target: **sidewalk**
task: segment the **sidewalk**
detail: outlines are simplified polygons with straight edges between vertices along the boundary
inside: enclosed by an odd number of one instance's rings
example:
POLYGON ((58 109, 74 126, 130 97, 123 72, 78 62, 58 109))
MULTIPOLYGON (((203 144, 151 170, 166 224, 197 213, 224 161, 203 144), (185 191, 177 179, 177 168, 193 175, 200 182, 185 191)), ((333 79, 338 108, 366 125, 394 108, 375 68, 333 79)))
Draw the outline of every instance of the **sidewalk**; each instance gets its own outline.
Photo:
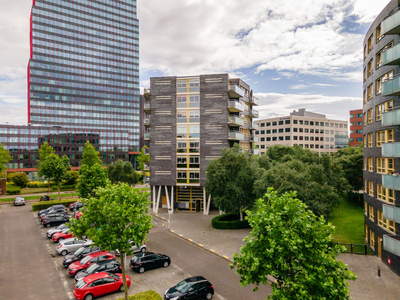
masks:
MULTIPOLYGON (((217 211, 211 211, 209 216, 201 213, 195 213, 175 212, 170 216, 171 220, 170 227, 175 233, 193 241, 193 243, 199 244, 221 256, 227 256, 229 260, 233 260, 233 254, 239 252, 241 245, 244 245, 243 238, 250 234, 251 229, 231 230, 218 230, 211 227, 211 220, 220 213, 217 211)), ((368 256, 352 254, 341 254, 337 257, 348 265, 349 270, 357 274, 357 280, 350 282, 351 299, 356 300, 373 300, 377 299, 392 300, 396 300, 400 299, 400 278, 394 273, 375 256, 368 256), (377 266, 381 267, 381 277, 377 277, 377 266)), ((155 222, 164 228, 168 228, 168 214, 166 209, 159 209, 158 217, 154 217, 155 222)))
MULTIPOLYGON (((44 192, 46 193, 36 193, 32 194, 14 195, 10 195, 0 196, 0 200, 2 198, 14 198, 18 196, 23 197, 34 196, 51 195, 58 195, 58 192, 52 192, 48 193, 44 192)), ((60 193, 62 194, 75 193, 75 191, 64 191, 60 193)))

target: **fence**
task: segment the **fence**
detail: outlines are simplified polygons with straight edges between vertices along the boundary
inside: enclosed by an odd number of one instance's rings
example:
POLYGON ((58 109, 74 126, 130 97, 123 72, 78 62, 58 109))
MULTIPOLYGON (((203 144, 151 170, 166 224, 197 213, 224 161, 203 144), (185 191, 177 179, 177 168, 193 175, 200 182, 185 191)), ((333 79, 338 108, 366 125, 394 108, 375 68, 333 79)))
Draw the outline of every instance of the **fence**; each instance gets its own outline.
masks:
POLYGON ((340 245, 345 247, 347 249, 342 253, 349 253, 367 255, 373 255, 375 254, 373 250, 366 244, 356 244, 338 243, 331 243, 331 246, 340 245))

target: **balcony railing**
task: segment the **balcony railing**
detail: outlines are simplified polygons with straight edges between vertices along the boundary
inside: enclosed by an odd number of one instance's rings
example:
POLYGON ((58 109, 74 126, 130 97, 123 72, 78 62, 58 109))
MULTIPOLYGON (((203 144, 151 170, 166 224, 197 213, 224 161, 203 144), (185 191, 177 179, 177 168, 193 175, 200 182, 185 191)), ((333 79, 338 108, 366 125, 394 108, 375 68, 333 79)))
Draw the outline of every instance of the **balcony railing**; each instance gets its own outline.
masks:
POLYGON ((252 105, 257 105, 258 107, 259 102, 258 98, 254 96, 253 96, 250 102, 251 102, 252 105))
POLYGON ((383 208, 383 218, 384 218, 397 223, 400 223, 400 208, 398 207, 383 204, 382 206, 383 208))
POLYGON ((398 142, 396 143, 383 143, 382 146, 382 157, 400 157, 400 143, 398 142))
POLYGON ((382 184, 384 188, 388 188, 393 190, 397 190, 400 191, 400 176, 394 176, 389 174, 385 174, 383 175, 382 176, 382 184))
POLYGON ((146 140, 150 140, 150 133, 144 133, 144 139, 146 140))
POLYGON ((144 126, 149 127, 150 125, 150 118, 145 118, 144 121, 144 126))
POLYGON ((383 237, 383 249, 394 254, 398 256, 400 256, 400 242, 399 237, 395 236, 391 236, 385 235, 383 237))
POLYGON ((147 101, 150 101, 150 89, 144 89, 144 95, 147 101))
POLYGON ((240 98, 245 96, 245 91, 238 86, 232 84, 231 86, 230 84, 229 97, 232 98, 240 98))
POLYGON ((238 117, 230 117, 228 121, 228 124, 232 126, 243 126, 244 124, 244 120, 238 117))
POLYGON ((395 45, 387 49, 386 51, 382 52, 382 61, 383 65, 396 65, 400 64, 400 43, 396 43, 395 45))
POLYGON ((382 118, 381 125, 384 126, 389 126, 400 125, 400 109, 396 109, 385 112, 382 114, 382 118))
POLYGON ((244 141, 244 134, 239 133, 241 132, 234 131, 230 131, 229 134, 228 139, 231 140, 235 140, 244 141))
POLYGON ((145 104, 144 102, 144 111, 149 112, 150 112, 151 106, 150 107, 150 102, 146 102, 145 104))
POLYGON ((252 109, 251 113, 251 117, 254 118, 258 118, 259 116, 259 114, 257 110, 252 109))
POLYGON ((259 142, 259 137, 257 136, 252 136, 251 138, 251 142, 255 142, 255 143, 259 142))
POLYGON ((243 112, 244 110, 244 105, 241 104, 237 101, 231 101, 233 100, 229 101, 228 106, 228 110, 231 112, 243 112))
POLYGON ((399 75, 395 75, 393 79, 387 80, 386 81, 382 83, 382 94, 385 96, 389 96, 400 95, 400 79, 399 75))
POLYGON ((145 162, 143 166, 144 170, 149 170, 150 168, 150 164, 146 163, 145 162))
POLYGON ((258 130, 259 129, 259 125, 255 123, 253 123, 251 129, 258 130))
POLYGON ((399 11, 386 18, 381 24, 381 30, 382 34, 388 35, 389 34, 399 34, 400 32, 400 11, 399 11))

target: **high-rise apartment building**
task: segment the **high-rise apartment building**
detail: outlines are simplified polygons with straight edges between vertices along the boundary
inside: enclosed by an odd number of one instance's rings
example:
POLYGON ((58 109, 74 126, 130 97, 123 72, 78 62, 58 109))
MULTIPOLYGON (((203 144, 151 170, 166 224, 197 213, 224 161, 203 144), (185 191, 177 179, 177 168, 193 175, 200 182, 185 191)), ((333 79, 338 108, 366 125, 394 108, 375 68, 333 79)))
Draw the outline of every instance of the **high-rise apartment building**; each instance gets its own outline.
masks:
POLYGON ((255 137, 260 154, 264 154, 269 147, 275 145, 279 145, 292 146, 296 144, 304 148, 323 153, 331 153, 348 146, 348 130, 347 121, 335 120, 327 119, 325 115, 306 111, 304 108, 297 111, 293 111, 289 116, 265 119, 260 119, 255 122, 256 126, 255 137))
POLYGON ((144 135, 145 140, 150 140, 150 165, 146 166, 150 171, 150 182, 154 209, 157 210, 160 205, 170 208, 175 208, 179 210, 209 212, 209 199, 206 195, 203 187, 206 180, 206 168, 209 162, 220 157, 222 149, 238 143, 244 151, 252 151, 254 140, 252 118, 258 117, 258 113, 254 108, 258 103, 258 99, 254 97, 249 85, 239 79, 230 79, 228 74, 216 74, 185 77, 159 77, 150 79, 150 91, 145 91, 146 102, 143 107, 147 113, 144 123, 147 129, 144 135))
MULTIPOLYGON (((83 140, 95 137, 97 146, 106 165, 120 158, 133 161, 133 156, 140 151, 140 112, 139 77, 139 41, 138 20, 136 14, 136 0, 95 0, 91 1, 79 0, 33 0, 30 25, 30 58, 28 66, 28 124, 32 126, 24 127, 1 126, 0 142, 17 153, 14 157, 20 157, 25 151, 31 151, 39 146, 36 140, 45 140, 52 135, 52 141, 57 141, 55 147, 60 155, 65 154, 70 157, 73 166, 78 168, 81 153, 81 146, 63 144, 66 136, 71 141, 83 140), (29 143, 24 141, 29 138, 29 143)), ((34 168, 35 160, 31 159, 21 162, 13 157, 12 166, 16 164, 34 168)))
POLYGON ((357 147, 363 140, 363 112, 362 108, 357 110, 351 110, 350 113, 350 139, 349 146, 353 146, 357 147))
POLYGON ((363 45, 364 49, 363 117, 364 161, 364 201, 365 239, 371 249, 375 251, 376 255, 394 271, 400 274, 400 175, 400 109, 400 79, 399 75, 400 57, 400 10, 400 1, 392 0, 383 10, 374 21, 366 34, 363 45))

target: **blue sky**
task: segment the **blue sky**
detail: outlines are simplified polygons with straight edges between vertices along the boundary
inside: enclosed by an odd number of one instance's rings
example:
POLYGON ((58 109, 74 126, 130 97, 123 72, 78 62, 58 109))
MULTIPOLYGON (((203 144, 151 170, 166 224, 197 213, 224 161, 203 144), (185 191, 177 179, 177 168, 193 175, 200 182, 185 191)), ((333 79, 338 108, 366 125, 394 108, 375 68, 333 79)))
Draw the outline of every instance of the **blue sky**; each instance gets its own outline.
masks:
MULTIPOLYGON (((268 0, 138 0, 138 16, 140 23, 140 87, 148 87, 150 77, 155 76, 191 75, 217 73, 229 73, 231 77, 240 77, 250 85, 260 101, 259 111, 261 118, 288 115, 292 110, 300 108, 326 114, 330 118, 348 120, 349 110, 362 108, 362 45, 364 36, 372 21, 390 0, 288 0, 284 1, 268 0)), ((29 18, 32 0, 0 0, 0 108, 0 124, 26 124, 27 115, 26 100, 27 96, 26 67, 29 57, 29 18)))

